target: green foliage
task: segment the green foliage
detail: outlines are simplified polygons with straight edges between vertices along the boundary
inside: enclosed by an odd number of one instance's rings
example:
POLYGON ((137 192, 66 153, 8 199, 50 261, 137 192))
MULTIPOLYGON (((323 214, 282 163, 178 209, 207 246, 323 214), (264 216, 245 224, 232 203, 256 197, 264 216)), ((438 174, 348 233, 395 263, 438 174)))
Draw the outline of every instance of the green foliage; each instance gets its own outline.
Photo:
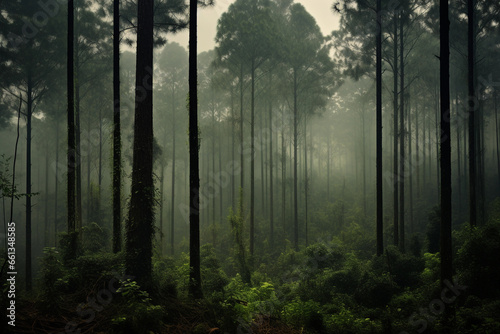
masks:
POLYGON ((393 277, 398 286, 402 288, 416 286, 419 282, 419 275, 424 269, 424 261, 420 258, 405 253, 401 253, 399 249, 396 246, 392 245, 387 247, 384 255, 387 261, 387 266, 390 273, 393 277))
POLYGON ((112 320, 113 333, 147 333, 160 331, 162 324, 162 320, 164 316, 164 311, 162 307, 158 305, 153 305, 148 293, 140 289, 140 286, 134 281, 129 279, 121 282, 121 285, 117 292, 121 293, 122 298, 118 313, 112 320))
POLYGON ((372 333, 381 332, 381 326, 380 321, 373 320, 369 318, 361 318, 355 314, 349 309, 344 306, 345 305, 340 305, 338 312, 325 317, 325 321, 328 333, 337 334, 355 334, 372 333))
POLYGON ((377 308, 384 308, 389 302, 398 289, 397 285, 390 274, 388 273, 377 274, 373 272, 365 272, 360 280, 361 284, 355 294, 355 299, 366 307, 377 308))
POLYGON ((110 242, 110 233, 109 229, 102 227, 96 223, 94 221, 88 225, 82 228, 83 231, 82 246, 84 252, 94 253, 109 250, 110 242))
MULTIPOLYGON (((251 277, 248 261, 246 254, 246 247, 243 235, 243 218, 239 209, 237 214, 233 214, 231 209, 228 219, 231 228, 235 244, 234 252, 239 266, 239 270, 242 278, 246 283, 250 283, 251 277)), ((240 203, 242 200, 242 194, 240 194, 240 203)), ((241 204, 237 206, 241 208, 241 204)))
POLYGON ((228 282, 227 276, 221 267, 216 257, 214 247, 210 244, 206 244, 201 247, 201 266, 202 286, 205 297, 206 296, 213 294, 221 293, 228 282))
POLYGON ((153 282, 155 285, 156 292, 159 297, 163 299, 167 297, 177 297, 178 271, 175 262, 172 258, 163 258, 159 259, 153 259, 153 270, 152 272, 153 282))
POLYGON ((322 330, 324 327, 323 320, 323 316, 321 312, 322 309, 320 304, 311 300, 305 301, 300 300, 300 298, 296 298, 284 306, 281 314, 284 320, 288 323, 300 328, 305 326, 312 329, 317 330, 322 330))
POLYGON ((500 288, 497 283, 500 279, 500 224, 496 223, 478 227, 465 226, 459 235, 462 245, 457 254, 455 263, 459 276, 459 280, 461 284, 469 286, 469 292, 481 298, 500 298, 500 288))
POLYGON ((52 310, 58 310, 63 297, 62 296, 64 291, 67 290, 67 279, 65 279, 65 274, 66 270, 63 266, 61 255, 55 248, 46 247, 44 250, 44 255, 41 264, 41 279, 40 277, 41 295, 40 305, 47 311, 52 310))

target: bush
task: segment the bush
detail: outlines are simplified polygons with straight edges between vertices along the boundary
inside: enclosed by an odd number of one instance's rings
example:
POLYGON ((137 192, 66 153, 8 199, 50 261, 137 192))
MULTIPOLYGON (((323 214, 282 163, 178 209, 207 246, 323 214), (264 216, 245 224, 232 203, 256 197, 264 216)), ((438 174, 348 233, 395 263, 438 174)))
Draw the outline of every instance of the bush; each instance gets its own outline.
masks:
POLYGON ((122 295, 122 303, 118 310, 118 315, 112 319, 112 324, 113 332, 118 333, 135 333, 139 334, 160 331, 162 326, 162 319, 164 315, 164 311, 162 307, 151 303, 151 299, 148 293, 140 289, 140 286, 134 281, 131 280, 121 281, 121 286, 117 291, 122 295))

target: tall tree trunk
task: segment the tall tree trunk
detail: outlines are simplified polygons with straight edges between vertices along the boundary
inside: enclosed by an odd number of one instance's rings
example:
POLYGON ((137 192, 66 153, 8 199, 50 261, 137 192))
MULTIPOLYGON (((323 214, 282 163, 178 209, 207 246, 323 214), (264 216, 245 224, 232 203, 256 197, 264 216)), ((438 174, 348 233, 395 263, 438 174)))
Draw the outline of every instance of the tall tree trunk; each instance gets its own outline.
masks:
POLYGON ((376 169, 377 169, 376 173, 377 215, 376 219, 377 225, 376 229, 377 243, 377 255, 380 256, 383 254, 383 203, 382 180, 382 23, 381 0, 377 0, 376 5, 377 24, 376 43, 376 169))
MULTIPOLYGON (((449 33, 448 0, 440 0, 440 84, 441 104, 440 109, 441 147, 440 161, 441 169, 441 223, 440 227, 441 281, 441 285, 444 290, 452 280, 453 273, 452 264, 452 241, 451 236, 452 228, 452 207, 451 200, 452 196, 451 187, 451 143, 450 118, 450 98, 449 75, 449 33)), ((448 305, 445 309, 445 333, 452 333, 452 305, 448 305)))
POLYGON ((172 146, 173 144, 172 153, 172 165, 171 186, 172 184, 171 193, 171 211, 170 224, 171 222, 170 229, 170 248, 171 246, 170 252, 172 256, 175 254, 174 248, 175 234, 175 184, 176 162, 176 107, 175 92, 173 87, 172 94, 172 111, 173 115, 172 120, 172 135, 173 141, 172 146))
POLYGON ((462 182, 461 161, 462 161, 461 156, 460 132, 460 128, 458 120, 459 120, 459 115, 458 96, 456 96, 455 103, 455 114, 457 118, 456 126, 456 130, 457 152, 457 170, 458 200, 458 205, 457 212, 461 214, 462 202, 462 182))
POLYGON ((75 232, 76 220, 75 210, 76 210, 75 194, 76 178, 76 172, 75 168, 76 160, 75 134, 74 111, 74 0, 68 0, 68 22, 67 45, 67 105, 67 121, 68 137, 67 141, 68 145, 67 158, 67 207, 68 233, 75 232))
MULTIPOLYGON (((274 249, 274 194, 273 189, 274 191, 273 185, 274 187, 273 180, 273 131, 273 110, 272 99, 270 96, 269 101, 269 128, 270 132, 269 155, 270 167, 269 165, 270 185, 270 223, 271 245, 271 249, 274 249)), ((271 93, 272 81, 272 71, 269 76, 269 88, 271 93)))
POLYGON ((137 42, 135 113, 134 128, 133 160, 131 196, 126 233, 126 248, 125 265, 126 273, 133 276, 142 287, 148 288, 151 283, 152 265, 152 240, 154 232, 154 194, 153 171, 153 60, 153 1, 139 0, 138 5, 138 19, 137 42))
POLYGON ((284 130, 285 132, 285 121, 284 123, 285 117, 285 112, 282 108, 282 117, 281 140, 281 167, 282 199, 282 215, 283 237, 286 239, 286 200, 286 152, 285 135, 284 130))
POLYGON ((297 97, 298 93, 297 84, 297 73, 295 68, 293 74, 294 75, 293 82, 293 106, 294 110, 293 125, 293 151, 294 155, 293 170, 293 192, 294 214, 294 246, 295 250, 298 250, 298 239, 299 235, 298 230, 298 187, 297 189, 298 173, 297 171, 298 167, 298 153, 297 149, 298 145, 298 112, 297 97))
POLYGON ((471 226, 475 226, 477 217, 476 210, 477 210, 476 197, 477 194, 476 189, 476 132, 475 134, 476 127, 475 112, 477 108, 476 104, 475 89, 475 37, 475 17, 474 13, 475 5, 475 0, 468 0, 467 6, 468 22, 468 90, 469 134, 469 214, 469 222, 471 226))
POLYGON ((494 102, 495 120, 495 124, 496 142, 496 146, 497 166, 497 174, 499 183, 498 184, 498 188, 496 189, 500 189, 500 159, 499 138, 499 132, 498 113, 497 96, 497 92, 495 89, 494 94, 494 102))
POLYGON ((55 183, 54 188, 55 186, 54 196, 55 200, 54 207, 54 247, 58 246, 57 245, 57 235, 58 231, 57 227, 58 217, 58 199, 59 167, 59 125, 57 121, 56 122, 56 139, 55 148, 56 146, 55 155, 56 153, 55 162, 55 177, 54 179, 55 183))
POLYGON ((404 59, 404 47, 403 22, 403 18, 401 14, 399 27, 400 31, 400 101, 400 129, 399 133, 400 137, 400 170, 399 174, 400 190, 399 197, 400 211, 400 217, 399 221, 400 225, 400 235, 399 242, 400 249, 403 253, 405 250, 405 200, 404 196, 405 192, 405 184, 404 186, 405 178, 405 138, 406 134, 405 123, 405 102, 404 59))
POLYGON ((251 119, 250 123, 251 127, 251 149, 250 182, 250 218, 250 256, 253 257, 254 253, 254 236, 255 230, 254 213, 255 209, 254 205, 255 197, 255 147, 255 67, 254 62, 252 59, 251 70, 251 119))
POLYGON ((244 123, 243 106, 244 99, 243 86, 243 64, 241 64, 239 81, 240 85, 240 143, 240 166, 241 170, 240 179, 240 191, 241 199, 239 204, 240 208, 239 212, 240 212, 242 219, 244 216, 243 205, 244 191, 243 193, 244 185, 244 144, 243 127, 244 123))
MULTIPOLYGON (((75 220, 76 229, 79 233, 78 236, 81 241, 82 235, 82 202, 82 183, 81 181, 82 175, 81 146, 81 133, 80 110, 80 90, 79 73, 80 69, 79 52, 79 44, 78 39, 79 33, 78 28, 78 15, 75 23, 75 35, 76 39, 74 44, 75 50, 75 78, 74 82, 75 92, 75 133, 76 155, 76 190, 75 197, 76 205, 75 209, 76 221, 75 220)), ((76 13, 78 14, 78 9, 76 9, 76 13)))
POLYGON ((49 168, 49 152, 48 145, 46 142, 45 163, 45 199, 44 220, 44 239, 43 246, 45 247, 48 245, 49 241, 48 225, 49 225, 48 219, 49 189, 49 172, 48 174, 49 168))
POLYGON ((365 108, 363 103, 362 112, 362 159, 363 181, 363 214, 365 218, 367 213, 366 210, 366 151, 365 130, 365 108))
POLYGON ((163 207, 164 209, 164 185, 165 177, 164 173, 165 167, 162 160, 161 164, 160 179, 160 195, 159 204, 160 208, 159 217, 159 232, 160 246, 159 244, 160 251, 160 255, 163 256, 164 252, 164 230, 163 225, 164 217, 163 207))
POLYGON ((26 116, 27 122, 26 126, 27 130, 26 164, 26 264, 25 262, 26 270, 26 290, 31 292, 32 286, 32 241, 31 235, 32 231, 32 222, 31 215, 32 211, 31 198, 31 151, 32 111, 33 107, 32 88, 33 87, 32 80, 31 69, 28 70, 27 91, 27 107, 26 116))
POLYGON ((197 0, 190 0, 190 4, 189 55, 189 141, 190 163, 190 197, 189 201, 190 205, 189 213, 190 227, 190 269, 189 292, 192 298, 202 299, 200 263, 200 243, 199 220, 199 211, 200 207, 199 202, 200 189, 199 170, 199 145, 198 122, 197 67, 197 0))
POLYGON ((120 55, 120 37, 119 14, 119 8, 120 0, 114 0, 113 3, 113 98, 114 102, 113 119, 113 149, 112 186, 113 220, 113 252, 116 253, 121 250, 121 191, 121 129, 120 94, 120 67, 119 63, 120 55))
POLYGON ((305 188, 305 236, 306 248, 308 245, 308 200, 309 192, 308 194, 309 186, 308 167, 308 163, 307 154, 308 156, 307 147, 307 118, 308 117, 304 116, 304 166, 305 188))
POLYGON ((234 101, 233 88, 231 85, 231 159, 232 163, 231 178, 231 208, 233 212, 234 213, 236 209, 235 204, 235 175, 236 173, 235 164, 235 120, 234 101))
POLYGON ((399 246, 399 198, 398 194, 399 188, 399 184, 401 175, 399 174, 398 161, 399 152, 398 147, 399 142, 398 138, 401 134, 398 128, 399 123, 398 122, 399 113, 398 106, 398 25, 397 12, 393 16, 393 25, 394 27, 393 32, 394 36, 393 57, 393 96, 393 111, 394 129, 393 148, 394 152, 393 163, 393 174, 394 172, 393 191, 393 239, 394 245, 399 246))

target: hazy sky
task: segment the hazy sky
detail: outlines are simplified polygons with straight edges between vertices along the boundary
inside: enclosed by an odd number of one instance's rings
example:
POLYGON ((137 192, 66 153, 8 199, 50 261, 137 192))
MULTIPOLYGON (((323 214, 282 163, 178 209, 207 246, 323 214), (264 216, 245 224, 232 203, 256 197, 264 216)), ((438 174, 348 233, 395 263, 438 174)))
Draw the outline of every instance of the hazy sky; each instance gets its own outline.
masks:
MULTIPOLYGON (((222 13, 226 12, 229 5, 235 0, 215 0, 215 6, 199 10, 198 16, 198 49, 200 53, 211 49, 215 46, 214 38, 215 40, 217 22, 222 13)), ((333 13, 331 9, 334 0, 295 0, 296 3, 301 3, 306 9, 316 20, 324 35, 328 34, 338 27, 339 15, 333 13)), ((170 35, 169 41, 175 41, 187 48, 188 42, 188 31, 186 30, 174 36, 170 35)))

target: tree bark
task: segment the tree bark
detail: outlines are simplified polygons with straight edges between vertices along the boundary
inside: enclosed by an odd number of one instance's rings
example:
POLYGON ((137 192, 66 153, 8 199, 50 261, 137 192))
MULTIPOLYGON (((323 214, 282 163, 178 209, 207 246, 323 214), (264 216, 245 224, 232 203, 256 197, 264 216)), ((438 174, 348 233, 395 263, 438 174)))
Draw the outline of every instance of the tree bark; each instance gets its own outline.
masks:
POLYGON ((189 141, 190 163, 190 196, 189 200, 190 206, 189 212, 190 228, 190 269, 189 292, 190 296, 197 299, 202 298, 200 263, 200 243, 199 220, 199 211, 200 207, 199 202, 200 190, 199 167, 199 144, 198 121, 197 66, 197 0, 190 0, 190 6, 189 11, 190 15, 189 42, 189 141))
POLYGON ((119 63, 120 55, 120 37, 119 14, 119 0, 114 0, 113 3, 113 99, 114 103, 113 118, 113 132, 112 189, 113 223, 113 252, 116 253, 121 250, 122 237, 121 236, 121 136, 120 87, 120 67, 119 63))
POLYGON ((394 36, 393 59, 393 82, 393 99, 394 135, 393 150, 394 150, 393 167, 394 174, 393 189, 393 242, 395 246, 399 246, 399 194, 398 196, 400 177, 398 163, 399 150, 398 150, 400 131, 398 128, 399 123, 398 122, 399 113, 398 106, 398 26, 397 13, 395 13, 393 17, 393 23, 394 27, 393 32, 394 36))
POLYGON ((293 83, 293 100, 294 98, 293 106, 294 110, 293 125, 293 150, 294 154, 293 171, 293 186, 294 218, 294 247, 297 252, 298 250, 298 192, 297 184, 298 180, 298 153, 297 149, 298 145, 298 115, 297 94, 298 96, 297 87, 297 73, 294 68, 293 76, 294 74, 293 83))
POLYGON ((382 23, 381 0, 377 0, 376 5, 377 24, 376 43, 376 170, 376 178, 377 212, 376 220, 377 224, 376 230, 377 248, 377 255, 380 256, 383 254, 383 203, 382 180, 382 23))
MULTIPOLYGON (((441 281, 442 288, 445 289, 452 280, 453 273, 452 264, 452 241, 451 236, 452 228, 452 207, 451 200, 452 196, 451 181, 451 142, 450 119, 450 98, 449 75, 449 35, 448 0, 440 0, 440 96, 440 110, 441 146, 440 162, 441 170, 441 223, 440 227, 441 281)), ((452 333, 452 305, 448 305, 445 309, 444 333, 452 333)))
POLYGON ((405 192, 405 184, 404 186, 405 178, 405 138, 406 134, 405 123, 405 102, 404 59, 404 47, 403 24, 403 18, 401 15, 399 28, 400 30, 400 98, 400 128, 399 132, 400 140, 400 170, 399 174, 400 190, 399 194, 400 196, 399 200, 400 208, 400 217, 399 221, 400 225, 400 232, 399 243, 400 249, 403 253, 405 250, 405 197, 404 199, 405 192))
POLYGON ((154 194, 153 171, 153 59, 153 1, 139 0, 138 7, 137 51, 136 70, 136 86, 135 103, 136 101, 134 128, 133 157, 131 196, 126 235, 126 248, 125 265, 126 273, 135 277, 134 279, 144 288, 148 288, 151 283, 152 265, 152 240, 154 232, 154 194))
POLYGON ((468 24, 468 93, 469 131, 469 211, 469 222, 471 226, 475 226, 477 213, 476 194, 476 132, 475 134, 476 126, 475 113, 477 106, 476 107, 475 86, 475 75, 474 71, 475 63, 475 46, 474 44, 475 20, 474 10, 475 6, 475 0, 468 0, 467 4, 468 24))

